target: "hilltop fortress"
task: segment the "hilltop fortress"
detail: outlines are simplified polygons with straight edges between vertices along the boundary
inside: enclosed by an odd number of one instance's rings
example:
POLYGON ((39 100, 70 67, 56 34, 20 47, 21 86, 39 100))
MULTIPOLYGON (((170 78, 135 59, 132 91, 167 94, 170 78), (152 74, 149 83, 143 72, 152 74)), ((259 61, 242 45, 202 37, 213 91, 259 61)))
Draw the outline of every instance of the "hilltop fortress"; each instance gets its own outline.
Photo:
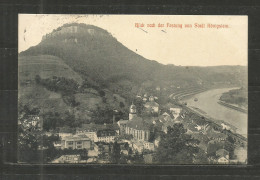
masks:
MULTIPOLYGON (((55 37, 66 34, 72 34, 83 33, 87 33, 92 36, 95 35, 105 36, 110 35, 111 37, 111 34, 105 31, 102 31, 93 26, 93 27, 89 25, 85 25, 85 27, 84 27, 81 25, 67 25, 67 24, 54 30, 50 33, 47 34, 42 37, 42 41, 43 41, 49 38, 55 37)), ((65 41, 66 43, 66 38, 65 41)), ((75 42, 77 41, 76 39, 75 42)))

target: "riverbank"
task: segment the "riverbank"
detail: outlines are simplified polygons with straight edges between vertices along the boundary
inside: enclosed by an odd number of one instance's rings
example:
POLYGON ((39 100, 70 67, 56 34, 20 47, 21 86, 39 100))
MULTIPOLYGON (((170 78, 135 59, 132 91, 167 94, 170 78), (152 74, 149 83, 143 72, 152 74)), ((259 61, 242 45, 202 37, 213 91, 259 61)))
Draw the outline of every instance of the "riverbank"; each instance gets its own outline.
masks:
POLYGON ((224 92, 228 92, 229 90, 239 88, 237 87, 234 87, 230 88, 226 88, 212 89, 190 96, 186 97, 181 99, 180 102, 183 103, 187 104, 186 106, 197 114, 213 121, 217 124, 221 126, 222 122, 226 125, 230 126, 234 133, 236 133, 243 136, 243 137, 247 138, 247 113, 241 112, 231 108, 229 108, 225 106, 218 103, 220 97, 224 92), (199 101, 194 101, 195 97, 199 101))
POLYGON ((238 111, 244 113, 248 113, 248 111, 244 109, 238 107, 224 102, 220 100, 221 101, 218 101, 219 104, 224 106, 238 111))
POLYGON ((221 128, 223 128, 221 124, 221 123, 225 123, 227 125, 231 127, 230 132, 231 135, 235 137, 240 139, 241 140, 245 142, 247 142, 247 137, 244 136, 235 132, 236 127, 221 120, 217 120, 212 118, 205 114, 203 114, 199 111, 197 110, 199 109, 195 109, 190 107, 186 107, 185 109, 190 112, 194 113, 198 115, 200 115, 200 116, 205 118, 205 121, 210 122, 216 125, 221 128))

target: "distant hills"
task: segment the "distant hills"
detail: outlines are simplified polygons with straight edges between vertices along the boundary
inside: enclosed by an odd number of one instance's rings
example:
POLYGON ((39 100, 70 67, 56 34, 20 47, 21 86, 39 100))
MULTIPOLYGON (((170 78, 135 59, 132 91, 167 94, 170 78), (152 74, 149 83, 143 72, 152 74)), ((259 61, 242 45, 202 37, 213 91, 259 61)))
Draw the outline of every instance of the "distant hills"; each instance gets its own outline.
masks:
MULTIPOLYGON (((169 65, 163 65, 155 61, 147 59, 130 50, 122 44, 107 31, 98 27, 90 25, 73 23, 74 24, 66 24, 49 34, 45 35, 39 44, 24 51, 19 54, 19 84, 21 93, 31 82, 31 86, 39 87, 39 85, 33 84, 37 74, 42 78, 50 78, 54 76, 67 78, 75 80, 79 85, 87 88, 89 92, 94 92, 89 97, 101 100, 95 101, 105 104, 109 103, 114 104, 115 95, 127 104, 135 95, 146 92, 152 93, 157 86, 169 91, 169 93, 178 89, 225 86, 246 86, 247 80, 247 68, 242 66, 227 66, 205 67, 188 67, 169 65), (101 90, 106 92, 108 102, 104 101, 99 93, 101 90)), ((19 93, 21 97, 24 94, 19 93)), ((92 100, 88 102, 96 102, 92 100)), ((85 104, 88 104, 86 99, 85 104)), ((81 94, 86 93, 82 91, 81 94)))

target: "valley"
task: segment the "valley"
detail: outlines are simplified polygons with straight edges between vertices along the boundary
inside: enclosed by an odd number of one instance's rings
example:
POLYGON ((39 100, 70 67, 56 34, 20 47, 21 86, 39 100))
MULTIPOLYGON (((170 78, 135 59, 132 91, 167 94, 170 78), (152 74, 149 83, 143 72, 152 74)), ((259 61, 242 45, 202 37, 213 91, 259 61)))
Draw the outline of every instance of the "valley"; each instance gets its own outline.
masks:
MULTIPOLYGON (((77 162, 92 163, 142 163, 147 162, 146 156, 153 156, 155 164, 163 160, 166 164, 172 162, 199 163, 217 163, 216 151, 224 147, 230 152, 230 158, 224 160, 228 162, 241 163, 237 161, 234 151, 235 147, 246 147, 246 139, 239 137, 235 131, 230 131, 224 128, 218 123, 207 123, 214 118, 223 120, 227 117, 232 123, 237 119, 236 123, 244 126, 244 116, 231 117, 225 107, 215 103, 216 95, 219 99, 219 92, 204 97, 203 94, 216 91, 221 88, 243 87, 247 82, 247 69, 243 66, 216 66, 206 67, 163 65, 154 60, 149 60, 130 50, 104 29, 91 25, 73 23, 64 25, 43 36, 42 41, 36 46, 31 47, 25 51, 21 52, 18 57, 19 83, 18 97, 19 109, 19 133, 22 162, 27 161, 37 162, 36 154, 34 158, 27 156, 23 148, 33 153, 45 153, 44 162, 48 163, 63 162, 63 156, 71 155, 84 158, 77 162), (200 152, 204 160, 194 157, 185 158, 187 153, 194 154, 200 152), (35 149, 26 146, 25 142, 30 142, 35 149), (172 143, 172 147, 167 150, 168 141, 172 143), (183 148, 185 153, 180 152, 179 146, 183 148), (195 103, 194 97, 199 98, 195 103), (81 151, 84 147, 88 151, 81 151), (165 154, 166 150, 172 153, 165 154), (173 137, 179 139, 177 142, 173 137), (169 149, 174 149, 173 153, 169 149)), ((243 130, 242 135, 247 133, 243 130)))

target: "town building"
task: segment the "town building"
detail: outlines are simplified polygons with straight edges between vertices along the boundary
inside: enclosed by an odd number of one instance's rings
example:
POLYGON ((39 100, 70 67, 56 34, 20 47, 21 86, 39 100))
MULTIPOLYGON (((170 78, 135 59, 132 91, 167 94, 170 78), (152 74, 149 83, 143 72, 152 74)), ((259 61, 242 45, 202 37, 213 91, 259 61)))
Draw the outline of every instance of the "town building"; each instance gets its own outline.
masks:
POLYGON ((81 135, 85 135, 89 137, 92 141, 97 142, 114 142, 115 137, 118 135, 119 135, 120 131, 118 124, 97 124, 91 123, 89 124, 83 124, 82 127, 76 129, 76 134, 81 135))
POLYGON ((175 119, 179 117, 182 110, 183 109, 179 106, 175 104, 171 103, 167 103, 166 106, 167 110, 174 116, 174 120, 175 119))
POLYGON ((122 119, 117 122, 117 123, 120 128, 120 135, 125 134, 125 131, 128 120, 122 120, 122 119))
POLYGON ((61 149, 61 142, 54 142, 53 144, 56 149, 61 149))
POLYGON ((145 121, 141 118, 139 117, 135 117, 135 118, 128 122, 126 125, 125 133, 133 135, 134 138, 139 140, 148 141, 150 138, 150 134, 152 129, 151 128, 151 124, 145 121))
MULTIPOLYGON (((128 144, 132 144, 134 142, 133 148, 137 150, 138 152, 144 149, 144 145, 146 142, 147 144, 150 139, 151 133, 153 133, 153 125, 152 121, 145 120, 142 118, 137 116, 136 113, 136 109, 135 105, 132 104, 130 107, 129 114, 129 120, 122 120, 118 121, 118 124, 120 128, 120 134, 124 134, 131 135, 133 136, 133 140, 128 144), (141 145, 142 143, 142 147, 141 145)), ((149 149, 153 149, 151 147, 147 145, 148 150, 149 149)))
POLYGON ((170 115, 166 112, 165 112, 161 115, 164 117, 170 117, 170 115))
POLYGON ((96 138, 96 133, 97 129, 95 125, 96 124, 83 124, 81 128, 76 128, 76 134, 81 135, 85 135, 91 139, 91 141, 94 141, 96 138))
POLYGON ((174 121, 173 116, 170 115, 166 112, 163 113, 163 114, 158 117, 160 122, 165 123, 163 122, 173 121, 173 119, 174 121))
POLYGON ((71 128, 69 127, 61 127, 63 128, 59 128, 58 134, 60 138, 63 138, 68 136, 72 136, 73 134, 73 132, 71 128))
POLYGON ((94 139, 94 142, 105 142, 109 143, 110 142, 114 142, 115 138, 118 134, 113 130, 106 129, 104 130, 98 130, 97 132, 96 139, 94 139))
POLYGON ((18 125, 20 125, 24 130, 31 129, 38 130, 42 130, 42 120, 39 116, 35 115, 28 115, 28 119, 27 117, 24 121, 20 122, 22 121, 18 121, 18 125))
POLYGON ((176 123, 172 121, 168 121, 162 124, 162 128, 161 128, 163 132, 167 134, 168 131, 168 127, 174 127, 172 126, 176 123))
POLYGON ((88 157, 98 157, 98 154, 99 156, 100 152, 94 148, 94 150, 88 150, 88 157))
POLYGON ((222 129, 224 130, 227 129, 225 130, 230 130, 231 128, 231 127, 223 123, 221 123, 222 129))
POLYGON ((228 136, 226 134, 219 132, 217 132, 211 131, 207 133, 207 135, 210 140, 221 141, 225 141, 226 140, 228 136))
POLYGON ((62 138, 61 143, 61 149, 91 149, 92 145, 92 141, 85 135, 73 135, 71 136, 66 136, 62 138))
POLYGON ((144 154, 143 156, 145 164, 152 164, 153 162, 153 154, 144 154))
POLYGON ((142 98, 142 96, 140 95, 136 95, 136 98, 142 98))
POLYGON ((220 150, 216 151, 217 161, 218 163, 225 164, 229 163, 229 152, 227 150, 223 149, 218 149, 220 150))
POLYGON ((154 143, 148 142, 144 142, 144 149, 151 151, 154 151, 155 147, 154 143))
POLYGON ((142 153, 144 150, 144 146, 143 142, 137 141, 133 141, 132 144, 132 148, 135 152, 142 153))
POLYGON ((62 156, 52 161, 52 163, 80 163, 81 159, 80 155, 62 155, 62 156))
POLYGON ((154 101, 154 97, 152 96, 150 96, 149 99, 148 103, 147 101, 144 106, 147 112, 155 113, 159 113, 159 104, 154 101))
POLYGON ((188 134, 199 133, 199 130, 195 127, 197 127, 197 125, 193 123, 187 123, 189 124, 185 125, 185 127, 187 130, 187 132, 188 134))
POLYGON ((31 115, 33 116, 29 116, 31 120, 31 124, 34 128, 35 127, 40 123, 40 117, 39 116, 31 115))
POLYGON ((91 157, 87 159, 86 163, 96 163, 97 161, 97 157, 91 157))

